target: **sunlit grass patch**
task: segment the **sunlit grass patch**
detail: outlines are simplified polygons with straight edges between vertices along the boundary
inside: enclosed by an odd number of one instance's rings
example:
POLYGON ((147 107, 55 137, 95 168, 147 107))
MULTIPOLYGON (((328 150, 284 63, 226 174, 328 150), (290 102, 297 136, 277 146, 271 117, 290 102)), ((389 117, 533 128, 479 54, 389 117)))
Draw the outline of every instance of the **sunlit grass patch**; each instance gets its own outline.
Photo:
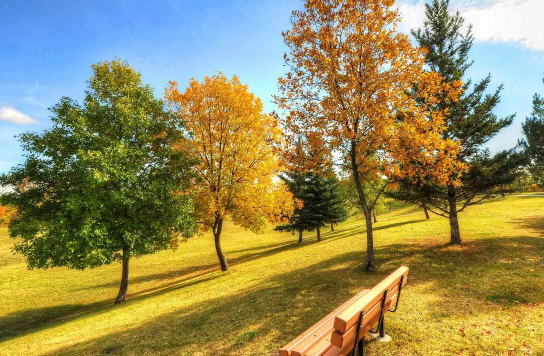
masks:
POLYGON ((386 331, 394 338, 390 344, 370 343, 368 355, 544 355, 544 224, 544 197, 509 197, 504 199, 472 207, 460 216, 461 229, 465 242, 463 246, 448 246, 448 221, 435 216, 428 220, 419 208, 396 204, 389 213, 379 216, 375 236, 377 271, 370 275, 363 271, 365 243, 361 218, 357 216, 340 225, 335 232, 323 232, 323 242, 317 243, 313 233, 305 234, 303 244, 297 244, 297 236, 270 231, 263 235, 255 235, 228 224, 222 241, 232 270, 225 274, 220 272, 211 236, 198 236, 181 245, 178 251, 166 251, 134 260, 131 266, 128 302, 113 306, 121 272, 119 264, 86 271, 71 271, 63 268, 27 271, 22 257, 12 255, 6 229, 0 231, 0 355, 27 355, 50 354, 75 355, 107 354, 112 355, 272 355, 275 351, 360 290, 372 286, 401 264, 411 268, 408 286, 403 291, 399 311, 386 318, 386 331))

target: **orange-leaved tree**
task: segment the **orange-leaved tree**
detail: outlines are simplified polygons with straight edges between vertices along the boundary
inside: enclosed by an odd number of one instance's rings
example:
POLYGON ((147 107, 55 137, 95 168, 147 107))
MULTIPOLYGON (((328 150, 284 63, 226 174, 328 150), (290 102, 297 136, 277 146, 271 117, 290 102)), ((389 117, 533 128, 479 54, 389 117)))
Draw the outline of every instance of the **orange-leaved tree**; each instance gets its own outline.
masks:
MULTIPOLYGON (((400 18, 399 11, 392 8, 394 0, 306 0, 303 10, 293 11, 291 19, 292 28, 282 34, 289 51, 284 56, 289 72, 279 80, 279 93, 274 100, 284 112, 286 133, 301 138, 311 151, 322 150, 322 157, 334 158, 352 177, 366 221, 367 246, 366 271, 374 270, 372 219, 371 214, 376 200, 370 201, 363 188, 364 182, 375 177, 431 179, 443 183, 463 169, 454 159, 459 145, 451 140, 444 140, 440 134, 444 128, 443 112, 436 109, 439 97, 456 101, 461 83, 445 84, 437 73, 424 73, 424 51, 411 45, 408 37, 395 31, 400 18)), ((294 138, 286 142, 295 142, 294 138)))
POLYGON ((281 170, 281 162, 278 152, 281 137, 281 129, 276 119, 272 116, 264 113, 261 101, 250 92, 247 85, 242 85, 235 75, 231 80, 219 73, 211 77, 206 77, 202 83, 192 79, 189 86, 183 93, 179 92, 177 83, 173 81, 166 91, 166 97, 175 114, 185 123, 185 127, 190 133, 190 139, 181 143, 179 149, 192 153, 198 160, 196 167, 198 177, 193 186, 197 219, 203 231, 212 230, 215 240, 215 245, 222 271, 228 271, 228 264, 221 247, 221 234, 224 220, 228 215, 238 225, 257 233, 264 232, 268 221, 277 222, 291 213, 293 208, 292 197, 283 183, 277 178, 281 170))
POLYGON ((0 205, 0 226, 9 224, 16 211, 15 209, 9 206, 6 206, 0 205))

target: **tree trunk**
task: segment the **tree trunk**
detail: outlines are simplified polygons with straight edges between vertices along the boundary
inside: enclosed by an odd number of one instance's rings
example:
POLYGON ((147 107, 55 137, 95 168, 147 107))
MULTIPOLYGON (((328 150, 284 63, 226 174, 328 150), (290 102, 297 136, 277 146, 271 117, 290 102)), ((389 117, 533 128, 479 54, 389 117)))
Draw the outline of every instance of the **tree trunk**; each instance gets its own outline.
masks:
POLYGON ((430 219, 430 216, 427 208, 424 204, 423 208, 426 218, 426 219, 430 219))
POLYGON ((125 301, 127 298, 128 283, 129 269, 129 261, 130 257, 127 245, 123 247, 122 271, 122 275, 120 287, 118 295, 115 301, 115 305, 125 301))
POLYGON ((331 231, 334 232, 335 231, 334 228, 334 224, 332 221, 330 225, 331 227, 331 231))
POLYGON ((302 243, 303 231, 304 230, 299 230, 299 232, 298 243, 302 243))
POLYGON ((320 226, 317 226, 317 241, 321 241, 321 239, 320 226))
POLYGON ((373 217, 373 218, 374 221, 372 222, 377 223, 378 222, 376 216, 375 210, 372 211, 373 217))
POLYGON ((456 199, 456 193, 455 189, 452 185, 448 185, 448 193, 449 213, 450 231, 451 233, 450 244, 461 244, 462 242, 460 234, 459 222, 458 221, 456 199))
POLYGON ((223 220, 221 217, 216 217, 216 222, 215 226, 213 230, 215 242, 216 252, 220 263, 221 269, 223 272, 228 271, 228 264, 226 259, 222 251, 220 240, 222 230, 223 220))
POLYGON ((365 268, 367 272, 371 272, 375 270, 374 258, 373 241, 372 218, 370 210, 366 201, 366 198, 363 191, 356 159, 356 142, 352 140, 350 153, 351 157, 352 173, 354 180, 355 186, 358 193, 359 198, 359 202, 363 210, 364 215, 366 224, 367 246, 367 254, 365 264, 365 268))

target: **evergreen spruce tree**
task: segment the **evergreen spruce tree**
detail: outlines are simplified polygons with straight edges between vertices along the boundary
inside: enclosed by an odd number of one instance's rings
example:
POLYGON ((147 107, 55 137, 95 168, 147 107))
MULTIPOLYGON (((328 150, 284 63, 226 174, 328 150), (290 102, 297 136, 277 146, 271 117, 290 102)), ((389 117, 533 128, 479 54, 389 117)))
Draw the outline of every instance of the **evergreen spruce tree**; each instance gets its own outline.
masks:
POLYGON ((299 242, 302 242, 302 235, 303 231, 317 231, 317 240, 321 242, 321 228, 329 224, 333 225, 343 221, 347 218, 347 209, 341 194, 338 180, 331 169, 328 174, 311 172, 292 172, 288 175, 282 177, 293 194, 294 199, 301 201, 302 206, 296 207, 292 216, 290 216, 288 224, 277 226, 276 230, 280 231, 299 232, 299 242))
POLYGON ((306 178, 308 174, 295 171, 291 171, 288 175, 282 175, 281 178, 286 184, 293 195, 293 199, 297 200, 301 204, 296 204, 292 215, 288 217, 289 220, 287 224, 280 225, 274 228, 278 231, 293 232, 298 232, 298 242, 301 243, 304 231, 314 231, 314 225, 307 219, 305 219, 305 208, 306 204, 303 203, 307 200, 306 195, 306 178))
POLYGON ((321 241, 321 227, 327 226, 326 225, 328 217, 327 215, 329 207, 329 203, 330 193, 327 184, 326 179, 314 173, 309 173, 307 179, 304 194, 304 205, 302 219, 313 225, 317 233, 317 241, 321 241))
POLYGON ((531 174, 533 178, 541 187, 544 186, 544 98, 538 94, 535 94, 533 98, 533 111, 531 116, 526 118, 526 122, 522 124, 524 134, 526 137, 525 146, 526 144, 526 150, 531 162, 529 168, 531 174))
POLYGON ((450 244, 458 244, 462 242, 458 219, 458 213, 469 206, 492 196, 493 188, 500 184, 507 184, 516 178, 513 172, 523 160, 523 156, 513 149, 499 153, 493 157, 483 146, 502 129, 510 125, 515 115, 511 115, 504 118, 498 118, 493 111, 499 102, 502 85, 489 95, 487 91, 491 81, 491 75, 476 83, 464 78, 467 71, 473 63, 468 57, 474 39, 470 25, 465 33, 460 33, 465 21, 458 12, 450 14, 448 10, 449 0, 434 0, 426 5, 426 19, 423 28, 411 32, 420 45, 429 51, 425 61, 430 70, 437 72, 449 83, 464 80, 463 93, 456 103, 439 98, 436 110, 447 110, 446 122, 447 128, 443 133, 444 138, 451 138, 459 141, 462 147, 457 159, 467 164, 470 169, 462 176, 460 185, 450 183, 445 187, 429 184, 413 185, 406 181, 400 183, 396 198, 413 202, 424 208, 449 219, 451 232, 450 244))
POLYGON ((345 199, 345 193, 342 191, 342 187, 335 173, 331 172, 331 176, 326 179, 328 193, 328 205, 326 213, 326 219, 329 224, 330 222, 331 231, 334 231, 334 226, 341 222, 345 221, 347 219, 348 215, 347 201, 345 199))

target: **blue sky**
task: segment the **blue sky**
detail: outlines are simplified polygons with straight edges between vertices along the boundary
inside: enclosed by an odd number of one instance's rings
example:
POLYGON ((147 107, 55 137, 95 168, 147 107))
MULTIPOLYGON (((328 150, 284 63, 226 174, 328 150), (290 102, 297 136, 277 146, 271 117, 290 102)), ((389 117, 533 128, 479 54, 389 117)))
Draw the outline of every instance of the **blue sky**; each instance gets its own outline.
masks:
MULTIPOLYGON (((122 0, 96 1, 57 1, 3 0, 0 4, 0 172, 4 172, 24 159, 15 135, 25 131, 39 131, 51 126, 48 109, 63 96, 82 99, 92 63, 117 57, 127 60, 131 66, 142 73, 143 80, 155 88, 157 96, 161 96, 169 80, 177 80, 182 88, 192 76, 198 79, 221 71, 228 76, 237 75, 262 99, 267 110, 275 109, 269 98, 276 92, 277 78, 284 73, 283 60, 284 47, 281 32, 288 28, 290 12, 301 5, 300 0, 242 0, 128 1, 122 0)), ((532 96, 535 92, 544 93, 544 21, 529 21, 544 9, 542 0, 481 0, 475 1, 453 0, 452 6, 461 10, 474 24, 476 41, 470 56, 476 61, 469 75, 477 80, 492 72, 494 86, 504 83, 503 100, 496 112, 500 115, 518 113, 515 123, 488 144, 493 151, 512 147, 521 136, 521 123, 531 111, 532 96)), ((423 2, 405 0, 398 2, 406 18, 400 28, 405 31, 421 24, 423 2)))

